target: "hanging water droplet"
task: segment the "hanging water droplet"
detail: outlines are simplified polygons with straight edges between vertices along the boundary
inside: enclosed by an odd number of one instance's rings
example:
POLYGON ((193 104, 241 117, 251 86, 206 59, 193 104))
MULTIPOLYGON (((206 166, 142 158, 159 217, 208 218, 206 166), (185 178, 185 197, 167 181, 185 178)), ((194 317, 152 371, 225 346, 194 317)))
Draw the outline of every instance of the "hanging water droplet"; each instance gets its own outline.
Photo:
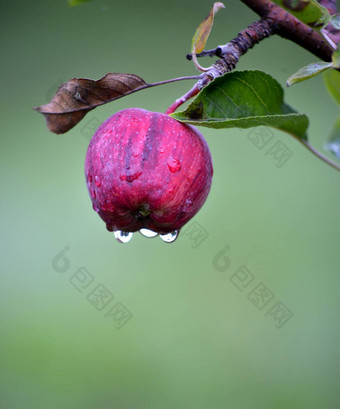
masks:
POLYGON ((167 243, 171 243, 175 241, 177 239, 179 231, 177 230, 173 230, 175 231, 165 234, 160 234, 160 238, 165 242, 167 243))
POLYGON ((114 235, 118 242, 123 243, 127 243, 132 239, 133 233, 131 232, 124 232, 119 230, 115 230, 117 231, 114 231, 114 235))
POLYGON ((141 234, 146 237, 151 238, 155 237, 159 234, 158 233, 148 229, 144 229, 144 228, 139 230, 140 234, 141 234))

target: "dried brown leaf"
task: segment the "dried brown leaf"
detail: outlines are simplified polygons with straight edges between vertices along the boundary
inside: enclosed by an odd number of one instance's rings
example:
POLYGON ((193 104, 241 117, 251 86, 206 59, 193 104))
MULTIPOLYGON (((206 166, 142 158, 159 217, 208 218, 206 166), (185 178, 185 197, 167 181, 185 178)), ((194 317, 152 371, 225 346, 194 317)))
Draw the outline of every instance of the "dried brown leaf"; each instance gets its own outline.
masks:
POLYGON ((109 73, 97 81, 88 79, 78 78, 74 78, 61 85, 49 103, 35 108, 39 112, 43 114, 46 120, 49 130, 58 134, 65 133, 73 127, 91 110, 99 106, 120 98, 137 91, 151 86, 138 76, 133 74, 109 73))

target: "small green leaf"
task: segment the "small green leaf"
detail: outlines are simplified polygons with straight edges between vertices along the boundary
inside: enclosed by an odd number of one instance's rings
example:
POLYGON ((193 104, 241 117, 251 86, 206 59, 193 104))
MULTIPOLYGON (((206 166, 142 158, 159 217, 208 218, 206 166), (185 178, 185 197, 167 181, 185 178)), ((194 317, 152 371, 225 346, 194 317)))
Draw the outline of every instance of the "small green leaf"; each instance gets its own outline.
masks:
POLYGON ((324 27, 329 23, 330 17, 328 10, 324 7, 319 4, 316 0, 273 0, 273 2, 277 4, 281 7, 286 10, 291 14, 307 25, 315 29, 320 29, 324 27))
POLYGON ((330 19, 330 24, 331 22, 332 26, 338 30, 340 30, 340 14, 338 13, 333 15, 332 15, 330 19))
POLYGON ((340 106, 340 72, 334 69, 329 69, 331 70, 328 70, 323 74, 326 87, 329 93, 340 106))
POLYGON ((187 123, 214 128, 229 128, 233 127, 248 128, 262 125, 276 128, 287 132, 301 139, 307 139, 306 132, 308 125, 308 119, 306 115, 296 113, 293 109, 284 103, 283 96, 283 90, 279 83, 267 74, 260 71, 240 71, 229 73, 216 79, 203 89, 185 111, 171 114, 176 119, 187 123))
POLYGON ((308 65, 300 69, 294 74, 287 79, 287 86, 290 86, 294 84, 311 78, 319 74, 324 71, 328 68, 332 67, 332 63, 326 62, 317 62, 308 65))
POLYGON ((336 121, 332 131, 331 136, 328 142, 326 143, 325 148, 328 151, 333 153, 336 157, 340 159, 340 117, 338 117, 337 121, 336 121))
POLYGON ((82 4, 86 2, 93 1, 91 0, 68 0, 68 5, 71 6, 76 6, 82 4))
POLYGON ((212 9, 207 16, 199 26, 196 31, 193 37, 191 49, 192 53, 193 61, 197 69, 201 71, 207 71, 202 67, 201 67, 196 58, 196 54, 201 53, 204 49, 206 43, 212 28, 214 21, 214 16, 221 8, 225 8, 224 4, 220 2, 215 2, 212 9))
POLYGON ((307 80, 325 71, 330 68, 340 68, 340 48, 339 44, 337 48, 334 52, 332 56, 332 62, 320 62, 312 63, 300 69, 294 74, 288 78, 286 84, 288 87, 296 83, 307 80))
POLYGON ((192 53, 199 53, 203 51, 207 40, 211 31, 213 24, 214 20, 214 16, 221 8, 225 8, 224 4, 220 2, 215 2, 213 7, 204 21, 200 24, 195 33, 192 42, 192 53))

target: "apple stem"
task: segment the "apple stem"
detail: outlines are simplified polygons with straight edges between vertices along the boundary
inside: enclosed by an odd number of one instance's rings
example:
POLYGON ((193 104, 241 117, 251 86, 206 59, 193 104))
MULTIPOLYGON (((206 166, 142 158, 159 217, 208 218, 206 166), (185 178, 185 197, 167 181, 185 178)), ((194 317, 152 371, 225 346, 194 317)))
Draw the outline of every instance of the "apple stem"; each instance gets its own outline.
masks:
POLYGON ((200 92, 199 83, 197 82, 188 92, 178 99, 167 109, 165 113, 169 115, 170 114, 174 112, 177 108, 190 99, 196 95, 200 92))

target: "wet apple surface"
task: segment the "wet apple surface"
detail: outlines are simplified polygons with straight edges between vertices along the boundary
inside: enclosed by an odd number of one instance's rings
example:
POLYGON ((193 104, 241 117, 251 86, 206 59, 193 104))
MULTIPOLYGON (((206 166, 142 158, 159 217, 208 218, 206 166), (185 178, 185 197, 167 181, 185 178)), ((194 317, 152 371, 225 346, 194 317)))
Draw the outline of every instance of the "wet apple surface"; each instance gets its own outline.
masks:
POLYGON ((116 113, 104 122, 95 133, 88 147, 85 164, 85 174, 89 193, 94 209, 106 224, 107 230, 115 232, 116 238, 128 241, 131 237, 130 233, 141 230, 150 237, 153 235, 146 230, 161 234, 169 240, 199 211, 206 199, 210 190, 213 172, 212 161, 208 146, 202 135, 196 128, 179 122, 168 115, 136 108, 130 108, 116 113))

